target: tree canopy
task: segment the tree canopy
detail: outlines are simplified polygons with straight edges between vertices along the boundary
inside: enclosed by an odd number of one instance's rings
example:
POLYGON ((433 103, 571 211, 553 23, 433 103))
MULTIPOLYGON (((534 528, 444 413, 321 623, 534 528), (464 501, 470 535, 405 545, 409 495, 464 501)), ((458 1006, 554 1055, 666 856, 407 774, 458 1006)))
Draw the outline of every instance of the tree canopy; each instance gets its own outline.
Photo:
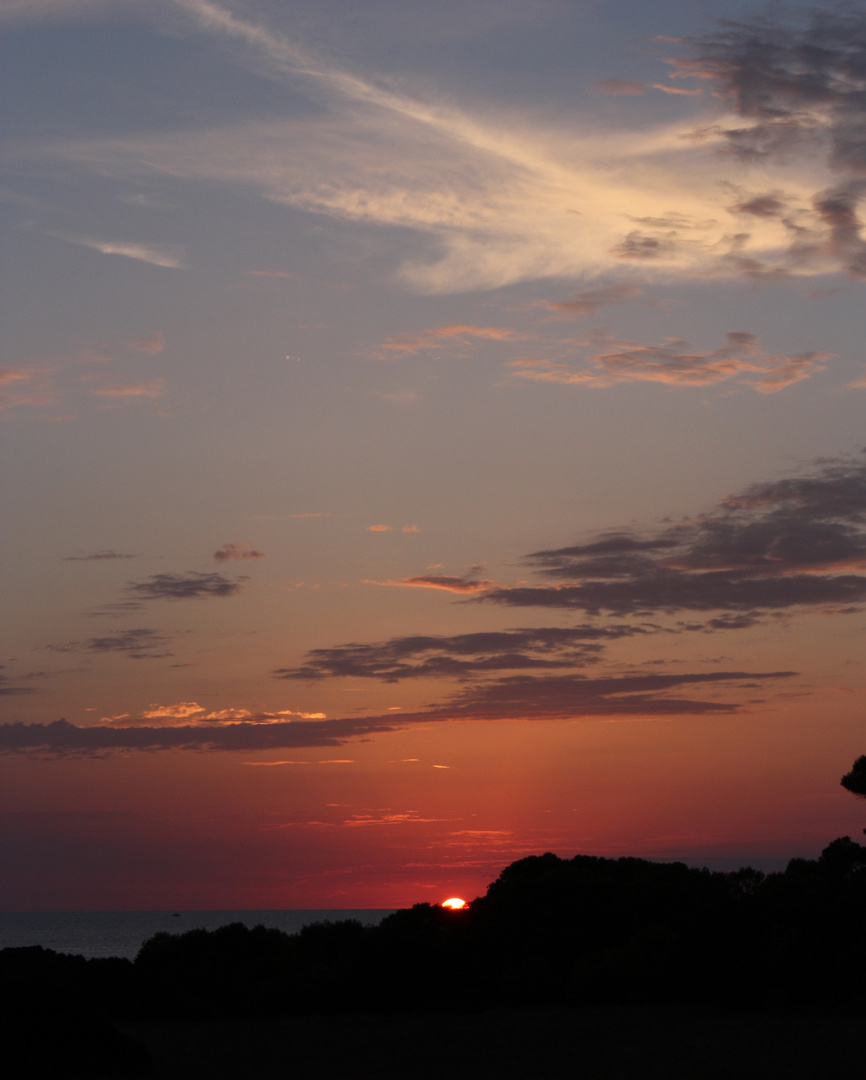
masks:
POLYGON ((851 770, 841 778, 841 782, 842 786, 855 795, 862 798, 866 798, 866 755, 862 755, 856 760, 851 770))

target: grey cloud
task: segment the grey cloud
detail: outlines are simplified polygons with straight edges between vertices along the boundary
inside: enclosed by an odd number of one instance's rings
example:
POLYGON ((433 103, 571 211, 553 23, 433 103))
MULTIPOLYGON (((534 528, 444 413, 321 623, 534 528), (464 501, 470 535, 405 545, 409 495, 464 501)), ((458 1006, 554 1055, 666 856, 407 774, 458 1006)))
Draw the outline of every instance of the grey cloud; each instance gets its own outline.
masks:
POLYGON ((634 229, 615 247, 615 254, 622 259, 647 260, 652 260, 660 258, 671 253, 675 246, 675 234, 669 234, 662 236, 653 236, 634 229))
POLYGON ((41 753, 91 755, 108 751, 182 749, 221 751, 262 751, 291 748, 332 746, 410 727, 416 723, 509 720, 555 720, 618 716, 636 717, 729 714, 740 710, 735 703, 670 696, 680 687, 705 685, 749 688, 792 676, 794 672, 731 672, 670 675, 651 674, 589 679, 574 675, 538 677, 514 676, 463 690, 448 700, 413 713, 370 717, 284 723, 239 722, 211 726, 199 724, 164 727, 130 725, 79 727, 62 719, 51 723, 0 725, 0 753, 41 753))
POLYGON ((51 646, 52 651, 61 652, 81 651, 98 654, 103 653, 122 653, 133 659, 156 659, 170 657, 173 653, 165 651, 157 651, 165 648, 169 641, 169 636, 151 629, 140 628, 114 632, 100 637, 93 637, 84 641, 51 646))
POLYGON ((218 572, 206 573, 191 571, 184 574, 156 573, 141 583, 130 582, 127 586, 127 592, 142 599, 167 599, 174 600, 193 599, 205 597, 222 597, 234 595, 240 590, 242 584, 247 578, 230 579, 218 572))
MULTIPOLYGON (((718 96, 746 123, 722 132, 729 150, 747 159, 788 158, 795 150, 825 157, 829 166, 847 178, 838 185, 813 197, 814 228, 792 218, 786 222, 792 234, 790 262, 798 266, 830 255, 854 277, 866 277, 866 250, 856 209, 866 189, 862 180, 866 165, 866 13, 847 5, 814 10, 797 21, 762 18, 749 21, 725 20, 717 33, 701 38, 683 38, 693 54, 674 60, 675 74, 713 79, 718 96)), ((772 195, 745 201, 733 210, 765 217, 778 215, 782 209, 772 195)))
POLYGON ((0 725, 0 753, 47 751, 63 754, 90 754, 114 750, 152 750, 171 749, 264 751, 272 749, 337 746, 350 739, 393 730, 391 718, 352 719, 296 723, 267 723, 245 722, 224 725, 148 726, 107 726, 79 727, 63 719, 50 723, 0 725))
POLYGON ((300 667, 277 669, 276 677, 289 680, 319 680, 332 677, 374 678, 393 683, 405 678, 422 677, 469 677, 498 671, 559 668, 595 662, 604 648, 602 642, 655 631, 654 627, 613 626, 601 627, 584 625, 572 628, 540 628, 471 633, 446 637, 426 636, 407 636, 369 644, 355 643, 311 650, 300 667))
POLYGON ((511 676, 491 683, 469 687, 455 695, 445 703, 416 714, 419 719, 465 720, 574 719, 598 716, 656 716, 693 715, 737 712, 741 707, 735 703, 671 697, 664 692, 687 686, 749 683, 759 685, 765 682, 792 677, 796 672, 781 671, 765 673, 728 672, 670 675, 648 674, 589 679, 574 674, 539 677, 524 675, 511 676))
POLYGON ((774 195, 758 195, 745 200, 730 208, 735 212, 765 218, 779 216, 783 211, 785 204, 780 198, 774 195))
POLYGON ((863 84, 866 77, 866 14, 851 8, 839 6, 826 9, 813 8, 803 19, 784 22, 777 18, 759 18, 747 21, 725 20, 716 33, 700 38, 683 39, 692 48, 692 55, 673 61, 679 74, 713 78, 717 91, 737 114, 750 122, 748 126, 725 132, 732 147, 744 156, 763 157, 787 150, 794 143, 829 137, 832 165, 847 169, 862 169, 866 164, 866 131, 863 84))
POLYGON ((135 555, 117 552, 110 550, 103 550, 84 555, 69 556, 65 557, 64 561, 106 561, 119 559, 123 560, 137 558, 135 555))
MULTIPOLYGON (((10 696, 27 694, 35 692, 31 688, 10 684, 7 676, 3 674, 2 669, 4 665, 0 665, 0 696, 10 696)), ((37 677, 43 673, 35 672, 26 677, 30 678, 37 677)))
POLYGON ((136 612, 143 610, 145 605, 142 602, 133 600, 110 602, 93 609, 87 613, 87 617, 100 617, 121 618, 136 612))
POLYGON ((256 559, 264 557, 264 553, 257 550, 248 544, 226 543, 214 553, 213 557, 216 561, 221 562, 236 560, 241 560, 256 559))
POLYGON ((866 596, 866 458, 859 454, 856 458, 822 459, 802 475, 753 485, 725 499, 710 513, 645 536, 631 530, 608 534, 588 543, 534 552, 525 561, 556 583, 492 589, 478 600, 513 606, 575 609, 594 614, 634 615, 639 613, 717 610, 747 614, 754 619, 763 610, 854 605, 866 596))

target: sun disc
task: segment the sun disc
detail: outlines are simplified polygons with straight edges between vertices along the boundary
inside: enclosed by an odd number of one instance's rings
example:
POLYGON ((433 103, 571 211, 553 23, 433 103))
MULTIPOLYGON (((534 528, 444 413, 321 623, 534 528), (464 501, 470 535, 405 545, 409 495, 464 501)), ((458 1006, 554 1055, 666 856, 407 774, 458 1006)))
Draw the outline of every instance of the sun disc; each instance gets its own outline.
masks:
POLYGON ((443 902, 441 906, 446 909, 453 911, 462 910, 468 907, 467 902, 461 898, 457 897, 451 897, 443 902))

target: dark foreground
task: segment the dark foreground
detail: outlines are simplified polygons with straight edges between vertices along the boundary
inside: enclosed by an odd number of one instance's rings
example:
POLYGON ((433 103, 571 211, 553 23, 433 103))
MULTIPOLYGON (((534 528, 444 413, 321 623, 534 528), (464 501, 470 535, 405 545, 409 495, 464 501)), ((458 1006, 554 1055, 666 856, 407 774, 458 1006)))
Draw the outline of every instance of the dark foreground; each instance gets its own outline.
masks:
POLYGON ((0 950, 0 1069, 15 1080, 150 1076, 219 1079, 371 1077, 381 1080, 535 1077, 607 1078, 845 1078, 866 1075, 866 849, 845 836, 828 845, 817 860, 792 859, 784 873, 766 876, 747 867, 727 874, 625 858, 532 856, 511 864, 467 910, 454 913, 424 903, 396 912, 372 928, 353 921, 311 924, 295 935, 239 923, 176 935, 158 934, 144 943, 135 960, 67 956, 37 947, 0 950))
POLYGON ((634 1007, 494 1011, 478 1015, 422 1015, 395 1017, 298 1017, 268 1020, 124 1025, 124 1030, 144 1043, 152 1056, 151 1080, 363 1080, 455 1080, 629 1080, 801 1080, 844 1080, 862 1075, 866 1050, 866 1021, 860 1018, 803 1014, 734 1014, 681 1007, 634 1007))

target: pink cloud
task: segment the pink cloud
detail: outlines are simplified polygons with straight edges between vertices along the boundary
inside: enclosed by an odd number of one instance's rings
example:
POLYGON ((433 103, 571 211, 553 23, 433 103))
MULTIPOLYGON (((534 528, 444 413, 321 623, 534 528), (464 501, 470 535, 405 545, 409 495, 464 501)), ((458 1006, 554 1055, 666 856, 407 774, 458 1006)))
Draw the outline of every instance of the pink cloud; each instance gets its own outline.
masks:
POLYGON ((133 340, 127 344, 127 348, 133 351, 142 353, 146 355, 155 355, 165 350, 165 338, 163 332, 157 331, 152 334, 142 338, 133 340))
POLYGON ((671 338, 659 345, 648 346, 626 341, 609 342, 608 348, 590 357, 588 364, 578 369, 554 360, 526 357, 509 364, 517 377, 537 381, 605 387, 627 382, 654 382, 677 386, 702 387, 733 379, 747 384, 760 393, 773 393, 822 371, 833 354, 821 352, 806 352, 789 356, 767 354, 758 346, 756 335, 742 332, 725 334, 725 344, 714 350, 700 350, 684 339, 671 338))
POLYGON ((451 324, 425 330, 416 335, 392 336, 379 346, 379 355, 387 356, 398 355, 411 355, 421 352, 441 349, 451 345, 466 345, 470 340, 510 341, 522 339, 523 335, 505 328, 467 324, 451 324))
POLYGON ((669 86, 664 84, 655 84, 650 84, 652 89, 655 89, 667 94, 685 96, 695 96, 703 94, 702 88, 689 89, 669 86))
POLYGON ((617 78, 613 78, 599 81, 595 85, 597 89, 606 94, 621 96, 635 96, 645 94, 646 87, 639 83, 629 80, 617 78))
POLYGON ((160 379, 111 387, 103 387, 93 391, 96 396, 119 399, 140 397, 153 398, 160 396, 164 388, 164 381, 160 379))
POLYGON ((397 581, 395 580, 377 581, 367 580, 363 583, 376 585, 436 589, 461 594, 469 594, 486 591, 494 586, 495 582, 491 580, 477 580, 466 577, 439 575, 421 575, 397 581))

